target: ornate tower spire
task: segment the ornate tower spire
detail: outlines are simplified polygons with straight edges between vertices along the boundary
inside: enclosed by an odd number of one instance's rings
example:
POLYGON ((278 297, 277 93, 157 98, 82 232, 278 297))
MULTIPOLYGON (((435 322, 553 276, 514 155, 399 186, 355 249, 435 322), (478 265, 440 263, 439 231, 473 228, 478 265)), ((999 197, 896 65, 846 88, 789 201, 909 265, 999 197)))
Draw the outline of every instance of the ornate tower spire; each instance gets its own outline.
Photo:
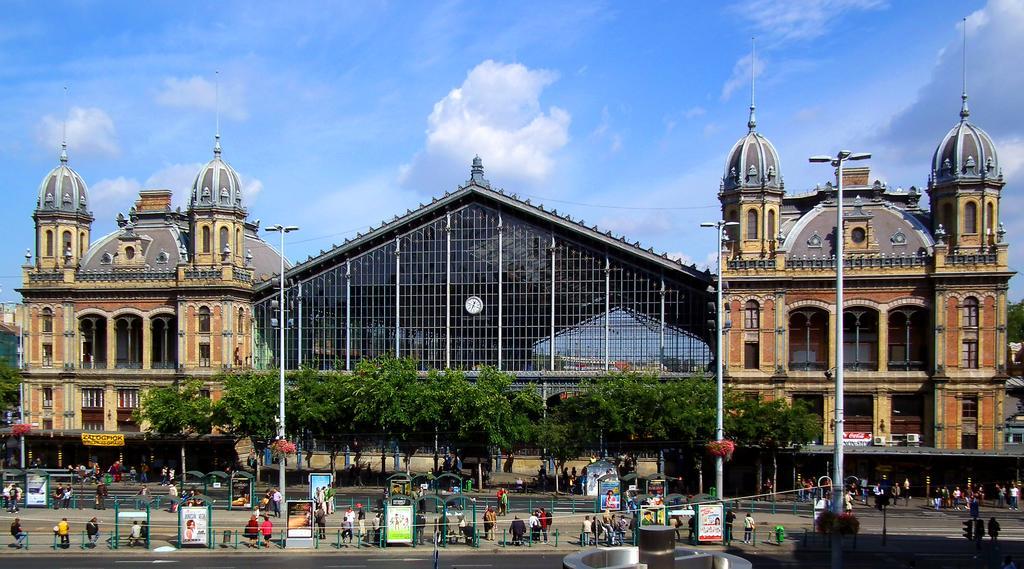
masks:
POLYGON ((219 157, 221 153, 220 136, 219 127, 219 70, 215 72, 215 140, 214 153, 215 157, 219 157))
POLYGON ((751 38, 751 98, 749 110, 749 116, 747 125, 750 132, 752 132, 756 129, 755 102, 755 89, 756 67, 756 53, 755 38, 751 38))
POLYGON ((970 112, 968 106, 967 83, 966 60, 967 38, 967 20, 965 17, 962 22, 963 32, 963 47, 962 54, 963 58, 962 65, 962 105, 960 113, 961 120, 966 120, 969 116, 970 112))
POLYGON ((62 127, 62 138, 60 158, 60 162, 65 165, 68 161, 67 148, 67 116, 68 112, 67 105, 68 86, 64 86, 64 117, 62 127))

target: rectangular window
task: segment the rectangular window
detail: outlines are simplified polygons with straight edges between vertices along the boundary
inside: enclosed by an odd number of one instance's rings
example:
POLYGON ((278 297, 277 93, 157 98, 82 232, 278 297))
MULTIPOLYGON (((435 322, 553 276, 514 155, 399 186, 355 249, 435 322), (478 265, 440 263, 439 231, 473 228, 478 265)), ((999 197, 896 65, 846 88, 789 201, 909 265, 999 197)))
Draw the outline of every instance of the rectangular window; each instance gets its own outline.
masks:
POLYGON ((134 409, 139 407, 139 389, 118 389, 118 409, 134 409))
POLYGON ((210 399, 211 397, 211 393, 209 389, 200 389, 199 392, 200 396, 206 399, 210 399))
POLYGON ((104 406, 104 390, 101 388, 84 388, 82 391, 82 409, 102 409, 104 406))
POLYGON ((978 396, 968 396, 962 398, 961 425, 961 447, 967 449, 976 449, 978 445, 977 425, 978 421, 978 396))
POLYGON ((86 431, 104 431, 104 424, 102 421, 93 419, 83 419, 82 429, 86 431))
POLYGON ((205 343, 199 345, 199 367, 210 367, 210 345, 205 343))
POLYGON ((45 430, 52 430, 53 428, 53 420, 51 419, 44 419, 42 422, 42 428, 45 430))
POLYGON ((964 340, 962 344, 962 351, 961 364, 963 368, 972 369, 977 369, 979 365, 978 356, 978 349, 977 340, 964 340))
POLYGON ((744 345, 744 369, 759 369, 759 343, 755 342, 746 342, 744 345))
POLYGON ((46 387, 42 389, 42 404, 44 408, 51 408, 53 405, 53 387, 46 387))
POLYGON ((42 367, 47 368, 52 367, 53 359, 53 345, 50 343, 43 343, 42 346, 42 367))

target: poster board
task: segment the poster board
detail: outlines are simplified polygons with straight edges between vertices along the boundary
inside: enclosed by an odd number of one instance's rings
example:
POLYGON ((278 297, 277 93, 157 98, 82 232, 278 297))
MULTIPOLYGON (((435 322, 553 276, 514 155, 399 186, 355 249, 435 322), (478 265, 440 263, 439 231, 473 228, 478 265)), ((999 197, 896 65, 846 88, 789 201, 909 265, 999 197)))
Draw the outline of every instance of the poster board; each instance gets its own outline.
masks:
POLYGON ((209 508, 206 506, 184 506, 179 509, 179 543, 181 547, 209 547, 209 508))
POLYGON ((313 502, 310 500, 287 500, 287 531, 286 536, 289 540, 299 538, 312 539, 313 535, 313 502))
POLYGON ((314 500, 318 489, 323 488, 325 492, 333 486, 333 474, 329 473, 309 473, 309 499, 314 500))
POLYGON ((608 510, 613 511, 617 511, 621 509, 620 483, 617 476, 611 475, 606 475, 601 478, 599 482, 599 489, 600 511, 608 510))
POLYGON ((46 473, 28 472, 25 475, 25 507, 47 507, 48 503, 49 487, 49 477, 46 473))
POLYGON ((586 486, 586 495, 591 496, 597 496, 599 493, 599 480, 603 477, 610 474, 617 476, 615 467, 612 463, 605 460, 599 460, 587 465, 587 475, 585 480, 586 486))
POLYGON ((388 544, 396 543, 409 544, 413 543, 413 525, 414 515, 413 506, 411 500, 405 497, 392 497, 387 504, 386 512, 386 535, 388 544))
POLYGON ((641 505, 640 510, 640 526, 666 525, 666 512, 664 506, 641 505))
POLYGON ((647 484, 648 494, 654 496, 665 496, 665 491, 666 483, 665 479, 659 478, 648 480, 647 484))
POLYGON ((698 517, 696 526, 697 532, 697 538, 699 543, 720 543, 724 541, 724 506, 721 504, 702 504, 697 507, 697 513, 698 517))

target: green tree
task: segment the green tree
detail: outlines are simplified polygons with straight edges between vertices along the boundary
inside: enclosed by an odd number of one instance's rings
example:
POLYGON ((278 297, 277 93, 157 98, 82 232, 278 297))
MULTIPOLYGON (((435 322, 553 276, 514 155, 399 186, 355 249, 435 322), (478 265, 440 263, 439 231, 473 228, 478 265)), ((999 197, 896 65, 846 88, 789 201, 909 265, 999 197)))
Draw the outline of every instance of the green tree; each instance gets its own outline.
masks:
POLYGON ((181 470, 183 479, 186 471, 185 438, 190 435, 210 434, 213 422, 213 406, 211 400, 202 391, 203 384, 198 380, 188 380, 176 385, 148 389, 142 393, 139 404, 133 415, 135 421, 146 426, 147 431, 166 436, 181 436, 181 470))
MULTIPOLYGON (((214 423, 225 432, 239 438, 248 437, 256 451, 262 451, 276 435, 279 410, 279 375, 272 373, 247 371, 238 374, 222 375, 217 378, 224 386, 222 397, 214 407, 214 423)), ((257 480, 260 473, 257 468, 257 480)), ((288 422, 286 415, 286 427, 288 422)))
POLYGON ((0 409, 16 408, 20 399, 20 395, 19 391, 22 380, 19 370, 6 364, 0 363, 0 409))
POLYGON ((516 444, 530 440, 542 412, 542 401, 533 389, 527 389, 516 392, 512 391, 512 376, 489 366, 481 369, 475 381, 471 382, 464 380, 455 384, 453 412, 457 427, 457 434, 460 442, 476 452, 478 484, 483 487, 482 462, 492 448, 509 448, 516 444))
POLYGON ((1008 338, 1010 342, 1020 342, 1024 341, 1024 299, 1016 303, 1008 302, 1007 311, 1007 326, 1008 338))
POLYGON ((815 437, 820 427, 819 419, 803 403, 789 404, 784 398, 765 401, 758 398, 741 398, 730 408, 735 411, 729 415, 729 433, 739 445, 753 448, 758 451, 757 464, 757 485, 761 486, 763 478, 763 455, 768 452, 772 461, 772 487, 777 489, 777 456, 780 449, 799 447, 815 437))
POLYGON ((341 448, 339 439, 335 435, 342 432, 352 432, 353 422, 347 407, 348 402, 346 396, 352 387, 351 377, 335 372, 319 372, 309 367, 305 367, 290 377, 289 386, 286 397, 290 428, 298 432, 306 431, 314 437, 328 444, 332 472, 336 475, 336 460, 341 448))

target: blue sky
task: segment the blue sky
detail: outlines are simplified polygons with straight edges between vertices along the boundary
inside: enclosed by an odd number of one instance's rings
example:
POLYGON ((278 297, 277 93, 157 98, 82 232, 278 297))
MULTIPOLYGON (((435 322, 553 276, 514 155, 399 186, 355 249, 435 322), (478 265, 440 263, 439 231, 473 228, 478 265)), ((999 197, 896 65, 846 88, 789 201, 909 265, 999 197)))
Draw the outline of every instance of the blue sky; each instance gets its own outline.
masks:
MULTIPOLYGON (((798 193, 830 178, 829 169, 808 164, 805 157, 845 148, 873 152, 872 172, 894 186, 926 186, 932 151, 959 116, 961 18, 968 17, 968 70, 972 120, 994 136, 1007 179, 1002 210, 1015 267, 1024 259, 1024 203, 1015 195, 1024 171, 1024 116, 1017 101, 1024 79, 1015 57, 1024 51, 1024 0, 950 1, 821 0, 705 2, 546 2, 270 2, 154 3, 124 2, 6 3, 0 33, 0 187, 5 199, 0 214, 6 237, 0 244, 0 300, 16 300, 24 251, 33 241, 31 214, 40 180, 57 162, 62 122, 67 119, 71 164, 89 183, 96 238, 112 229, 117 212, 129 209, 140 188, 169 187, 181 205, 198 168, 212 157, 218 72, 224 157, 242 174, 251 218, 303 226, 289 244, 288 257, 299 260, 463 183, 474 153, 480 153, 491 183, 656 248, 705 264, 714 245, 711 232, 697 226, 718 216, 717 190, 727 152, 746 129, 750 67, 750 37, 757 36, 757 126, 779 149, 787 192, 798 193)), ((1024 292, 1014 279, 1013 299, 1024 292)))

